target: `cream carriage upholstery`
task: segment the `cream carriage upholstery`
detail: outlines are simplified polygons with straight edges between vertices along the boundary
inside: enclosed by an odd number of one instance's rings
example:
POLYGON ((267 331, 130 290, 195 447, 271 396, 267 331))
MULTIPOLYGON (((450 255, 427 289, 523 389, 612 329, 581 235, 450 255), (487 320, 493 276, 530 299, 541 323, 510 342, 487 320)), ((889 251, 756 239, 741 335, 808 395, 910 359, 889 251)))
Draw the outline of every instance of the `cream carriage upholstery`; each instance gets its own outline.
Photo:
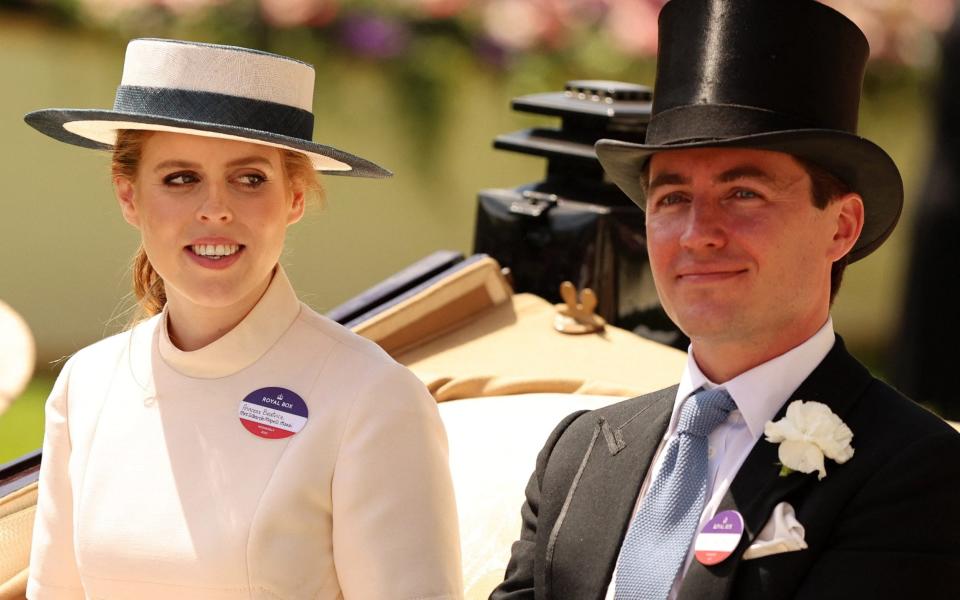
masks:
POLYGON ((33 522, 37 498, 37 484, 34 482, 0 500, 0 600, 9 600, 20 599, 24 597, 27 580, 27 568, 29 557, 33 522))
POLYGON ((532 294, 513 294, 496 261, 485 257, 358 326, 355 331, 377 342, 421 378, 439 402, 470 397, 541 392, 590 394, 629 397, 675 384, 686 360, 684 353, 611 326, 596 334, 570 335, 557 332, 553 326, 557 312, 553 304, 532 294))
POLYGON ((687 357, 684 353, 610 326, 598 334, 566 335, 554 330, 555 306, 537 296, 512 293, 495 260, 485 258, 361 325, 357 331, 381 343, 397 360, 415 371, 437 400, 449 439, 450 461, 460 522, 466 600, 485 599, 503 576, 512 544, 521 530, 520 512, 525 488, 539 450, 556 423, 575 410, 598 408, 623 398, 666 387, 678 381, 687 357))

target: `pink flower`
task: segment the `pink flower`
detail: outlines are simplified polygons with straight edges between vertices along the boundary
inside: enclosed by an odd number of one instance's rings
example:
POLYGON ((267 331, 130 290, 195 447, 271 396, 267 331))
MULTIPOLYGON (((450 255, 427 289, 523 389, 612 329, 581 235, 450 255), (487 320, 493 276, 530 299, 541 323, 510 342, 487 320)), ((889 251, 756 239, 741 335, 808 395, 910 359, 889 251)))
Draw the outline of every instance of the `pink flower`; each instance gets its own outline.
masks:
POLYGON ((655 56, 658 48, 658 17, 665 0, 611 0, 611 5, 605 21, 607 31, 613 41, 615 46, 626 54, 640 56, 655 56))
POLYGON ((261 13, 266 21, 272 25, 279 27, 288 27, 308 25, 318 27, 329 24, 335 17, 338 11, 338 6, 336 0, 259 0, 261 13))
POLYGON ((936 46, 935 33, 945 30, 949 24, 956 9, 952 0, 823 0, 824 3, 831 6, 849 18, 862 29, 870 45, 872 59, 882 59, 916 65, 928 63, 934 59, 936 46))
POLYGON ((171 12, 178 15, 184 15, 199 11, 222 4, 224 0, 157 0, 157 4, 166 8, 171 12))
POLYGON ((954 0, 913 0, 912 6, 913 10, 922 26, 935 32, 944 32, 950 24, 957 8, 954 0))
POLYGON ((471 4, 471 0, 396 0, 398 4, 409 6, 414 12, 422 14, 435 19, 448 19, 456 16, 461 13, 471 4))
POLYGON ((501 46, 515 50, 524 50, 529 49, 546 37, 553 24, 542 3, 535 0, 490 0, 483 9, 483 25, 491 39, 501 46))

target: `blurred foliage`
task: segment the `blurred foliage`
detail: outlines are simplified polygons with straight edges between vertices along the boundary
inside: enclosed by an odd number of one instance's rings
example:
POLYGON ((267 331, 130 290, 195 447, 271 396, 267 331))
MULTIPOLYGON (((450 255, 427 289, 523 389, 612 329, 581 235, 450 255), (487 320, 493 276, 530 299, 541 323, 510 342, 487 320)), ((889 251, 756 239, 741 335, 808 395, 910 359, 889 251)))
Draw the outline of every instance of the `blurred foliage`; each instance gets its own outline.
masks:
MULTIPOLYGON (((656 16, 666 0, 0 0, 0 9, 36 12, 63 26, 87 28, 124 40, 136 37, 167 37, 233 44, 305 57, 322 72, 326 60, 372 62, 387 68, 393 82, 392 99, 412 117, 408 121, 417 152, 429 154, 449 108, 450 89, 464 76, 512 79, 514 89, 550 89, 570 75, 653 83, 653 58, 657 45, 656 16)), ((930 67, 936 60, 936 37, 948 24, 955 9, 954 0, 825 0, 855 20, 870 39, 874 61, 890 65, 889 71, 904 71, 903 67, 930 67)))
MULTIPOLYGON (((556 88, 556 81, 583 77, 653 83, 657 38, 657 14, 667 0, 0 0, 0 9, 37 13, 62 26, 90 29, 122 41, 136 37, 167 37, 237 45, 292 55, 313 62, 322 78, 327 62, 359 61, 384 67, 392 83, 390 100, 404 111, 413 150, 429 160, 450 110, 451 89, 467 77, 486 77, 505 80, 512 89, 542 90, 556 88)), ((949 23, 955 9, 954 0, 824 0, 857 22, 870 41, 875 68, 870 71, 868 85, 896 84, 904 72, 929 70, 936 60, 936 37, 949 23)))
POLYGON ((35 450, 41 446, 43 433, 44 403, 53 385, 54 379, 49 375, 42 375, 34 379, 20 397, 12 403, 8 410, 0 415, 0 464, 6 463, 35 450))
MULTIPOLYGON (((523 55, 538 54, 564 61, 595 53, 598 40, 607 46, 605 62, 654 55, 657 47, 657 15, 667 0, 0 0, 0 6, 42 12, 66 23, 115 31, 121 36, 164 35, 175 37, 202 36, 210 41, 262 47, 271 33, 309 29, 325 42, 341 51, 375 60, 403 59, 414 63, 420 54, 414 41, 425 37, 447 39, 469 50, 479 62, 495 68, 508 67, 523 55)), ((953 0, 822 0, 852 19, 867 35, 874 59, 922 67, 934 58, 936 35, 947 27, 956 8, 953 0)))

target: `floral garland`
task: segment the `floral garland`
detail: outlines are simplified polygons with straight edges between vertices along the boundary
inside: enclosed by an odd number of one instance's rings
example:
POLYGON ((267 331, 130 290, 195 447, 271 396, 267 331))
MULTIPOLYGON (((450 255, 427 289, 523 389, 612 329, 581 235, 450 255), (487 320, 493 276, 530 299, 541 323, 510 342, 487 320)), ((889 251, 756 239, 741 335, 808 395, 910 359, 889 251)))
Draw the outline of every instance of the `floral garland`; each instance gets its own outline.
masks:
MULTIPOLYGON (((165 17, 146 20, 155 35, 157 27, 186 20, 218 19, 274 30, 304 28, 319 32, 347 53, 378 60, 387 60, 405 55, 416 36, 441 35, 469 47, 480 61, 501 67, 506 57, 519 53, 534 53, 554 56, 572 52, 594 52, 597 39, 620 57, 653 57, 657 47, 657 15, 667 0, 0 0, 0 8, 5 4, 47 8, 60 14, 71 13, 78 21, 135 30, 146 13, 159 13, 165 17)), ((952 0, 823 0, 856 22, 869 39, 872 59, 914 66, 930 65, 936 58, 936 36, 948 26, 956 8, 952 0)))

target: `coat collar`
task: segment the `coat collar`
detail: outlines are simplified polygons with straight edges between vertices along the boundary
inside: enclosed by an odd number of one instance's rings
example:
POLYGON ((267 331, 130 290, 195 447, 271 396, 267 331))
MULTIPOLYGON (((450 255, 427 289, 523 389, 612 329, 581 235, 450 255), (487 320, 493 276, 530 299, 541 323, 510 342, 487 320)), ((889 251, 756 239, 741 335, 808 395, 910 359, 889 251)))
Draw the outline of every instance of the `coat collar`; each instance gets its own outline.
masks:
POLYGON ((669 422, 677 386, 601 409, 591 414, 595 419, 594 440, 583 459, 579 475, 569 489, 561 514, 554 524, 547 550, 546 597, 554 597, 601 600, 604 596, 642 483, 669 422), (552 569, 552 564, 576 565, 572 568, 552 569))
POLYGON ((220 338, 200 349, 188 352, 178 349, 170 340, 167 323, 168 313, 166 307, 158 324, 157 341, 159 353, 165 363, 180 374, 195 378, 211 379, 226 377, 238 372, 256 362, 280 339, 300 313, 301 305, 283 269, 278 265, 272 279, 263 295, 241 322, 220 338))
MULTIPOLYGON (((719 600, 728 598, 733 578, 743 553, 763 527, 776 505, 792 492, 815 476, 798 473, 785 477, 779 477, 778 446, 761 438, 748 456, 717 510, 738 510, 744 518, 745 533, 735 553, 719 564, 709 567, 693 561, 683 581, 678 599, 719 600)), ((871 380, 869 372, 847 352, 841 338, 837 336, 835 345, 821 363, 787 400, 773 419, 780 419, 785 415, 788 404, 796 399, 813 400, 827 404, 842 420, 857 401, 871 380)))

